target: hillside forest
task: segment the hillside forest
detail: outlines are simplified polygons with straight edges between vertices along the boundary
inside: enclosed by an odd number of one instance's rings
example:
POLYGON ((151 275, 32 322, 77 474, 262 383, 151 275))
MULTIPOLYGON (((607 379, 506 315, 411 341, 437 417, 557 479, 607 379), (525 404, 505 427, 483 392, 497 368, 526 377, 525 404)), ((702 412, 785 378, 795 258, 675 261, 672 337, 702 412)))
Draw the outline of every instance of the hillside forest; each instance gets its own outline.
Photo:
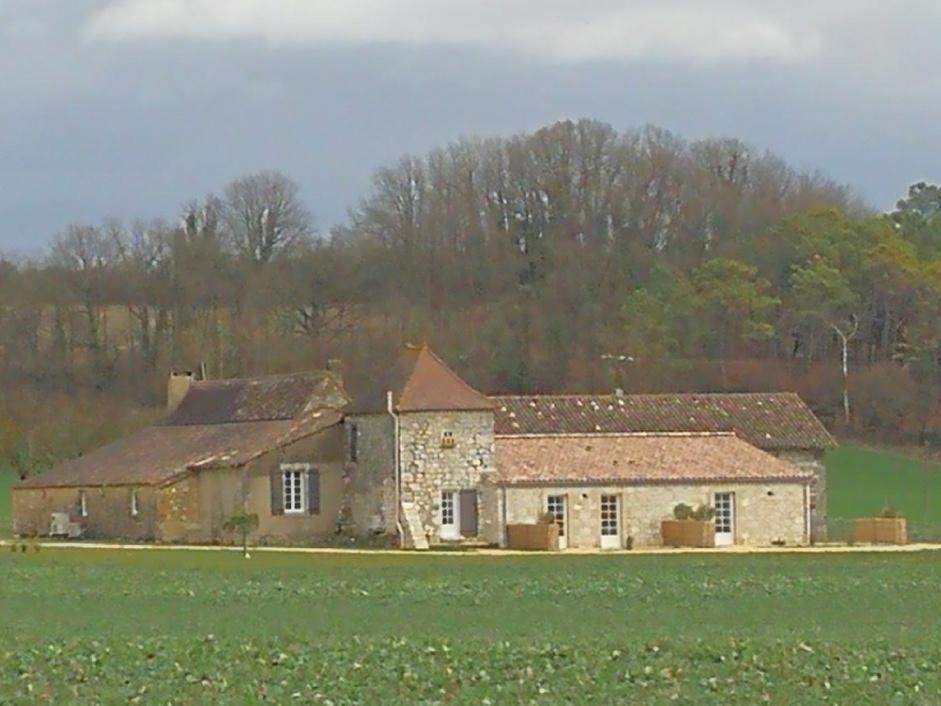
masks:
POLYGON ((507 138, 463 139, 420 156, 407 156, 375 173, 370 191, 350 210, 346 224, 319 233, 294 181, 277 171, 247 174, 156 219, 73 224, 56 236, 41 256, 0 260, 0 463, 27 475, 142 425, 160 414, 168 370, 187 367, 217 378, 339 366, 351 391, 388 363, 402 342, 426 342, 473 385, 487 392, 613 392, 796 390, 836 431, 941 446, 941 188, 917 182, 890 213, 877 213, 846 187, 730 138, 689 141, 656 126, 621 132, 603 123, 582 119, 507 138))

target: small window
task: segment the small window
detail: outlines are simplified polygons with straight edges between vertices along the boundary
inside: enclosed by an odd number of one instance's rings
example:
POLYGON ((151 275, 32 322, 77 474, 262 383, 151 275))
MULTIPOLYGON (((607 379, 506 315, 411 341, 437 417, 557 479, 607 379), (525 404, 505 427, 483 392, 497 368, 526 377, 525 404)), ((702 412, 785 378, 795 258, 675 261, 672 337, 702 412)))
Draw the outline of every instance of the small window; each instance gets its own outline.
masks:
POLYGON ((130 513, 132 517, 138 517, 139 513, 138 495, 136 490, 132 490, 130 496, 130 513))
POLYGON ((455 440, 452 431, 444 431, 442 435, 441 444, 442 448, 455 448, 455 440))
POLYGON ((284 513, 301 513, 305 512, 305 472, 298 470, 285 470, 283 473, 283 491, 284 513))
POLYGON ((85 491, 81 490, 79 493, 79 509, 81 517, 88 517, 87 496, 85 491))
POLYGON ((349 461, 353 463, 358 462, 358 426, 355 424, 350 424, 349 429, 349 461))
POLYGON ((547 511, 553 515, 559 528, 559 537, 565 537, 565 495, 549 495, 547 498, 547 511))

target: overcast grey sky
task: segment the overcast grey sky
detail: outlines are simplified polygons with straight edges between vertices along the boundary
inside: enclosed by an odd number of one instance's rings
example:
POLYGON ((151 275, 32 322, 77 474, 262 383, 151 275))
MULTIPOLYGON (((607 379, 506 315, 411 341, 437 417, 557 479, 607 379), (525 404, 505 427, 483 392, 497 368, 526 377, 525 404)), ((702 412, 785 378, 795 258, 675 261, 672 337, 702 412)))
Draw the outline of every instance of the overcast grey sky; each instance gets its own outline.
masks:
POLYGON ((915 180, 941 181, 941 4, 933 0, 499 0, 0 0, 0 251, 36 252, 67 223, 116 217, 175 217, 182 201, 221 189, 230 178, 258 169, 279 169, 297 180, 321 231, 344 220, 347 208, 368 190, 371 172, 406 152, 420 152, 464 135, 512 134, 564 118, 595 117, 622 129, 655 123, 687 137, 733 136, 774 151, 798 167, 817 169, 851 185, 873 206, 889 209, 915 180))

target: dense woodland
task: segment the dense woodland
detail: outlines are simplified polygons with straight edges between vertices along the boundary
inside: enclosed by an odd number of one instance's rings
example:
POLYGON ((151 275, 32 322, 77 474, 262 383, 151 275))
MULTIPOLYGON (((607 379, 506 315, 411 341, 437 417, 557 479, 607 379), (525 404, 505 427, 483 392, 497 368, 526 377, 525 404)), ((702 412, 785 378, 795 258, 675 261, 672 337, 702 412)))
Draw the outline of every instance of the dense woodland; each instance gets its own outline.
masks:
POLYGON ((491 392, 734 390, 796 389, 832 426, 929 443, 938 439, 941 348, 941 188, 917 183, 891 214, 876 214, 839 183, 794 169, 775 156, 727 138, 688 142, 657 127, 619 133, 604 123, 580 120, 508 138, 461 140, 421 157, 408 156, 376 173, 371 191, 350 212, 347 225, 317 234, 295 183, 277 172, 238 177, 217 194, 196 199, 160 220, 72 225, 56 237, 42 258, 0 261, 0 458, 26 474, 142 424, 160 412, 166 374, 171 367, 203 368, 211 378, 320 367, 337 358, 352 390, 387 362, 403 341, 426 341, 474 385, 491 392), (844 420, 842 358, 845 349, 851 418, 844 420))

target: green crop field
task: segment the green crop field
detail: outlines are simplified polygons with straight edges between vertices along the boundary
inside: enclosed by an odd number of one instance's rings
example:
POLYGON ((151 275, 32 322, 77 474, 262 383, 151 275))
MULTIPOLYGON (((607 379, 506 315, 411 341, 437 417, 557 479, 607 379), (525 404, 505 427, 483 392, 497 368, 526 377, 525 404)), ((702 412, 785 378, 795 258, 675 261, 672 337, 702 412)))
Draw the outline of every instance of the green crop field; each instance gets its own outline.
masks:
POLYGON ((693 703, 723 704, 868 703, 941 703, 941 558, 933 553, 886 555, 520 556, 310 555, 257 553, 247 561, 236 553, 168 551, 63 550, 0 554, 0 703, 232 703, 414 704, 693 703))
POLYGON ((15 475, 10 471, 0 465, 0 537, 8 537, 11 533, 10 498, 10 487, 15 480, 15 475))
POLYGON ((828 511, 832 536, 838 538, 845 533, 850 519, 875 514, 888 504, 908 519, 911 538, 941 541, 941 464, 915 459, 887 451, 879 451, 851 445, 844 445, 828 453, 827 459, 828 511))

